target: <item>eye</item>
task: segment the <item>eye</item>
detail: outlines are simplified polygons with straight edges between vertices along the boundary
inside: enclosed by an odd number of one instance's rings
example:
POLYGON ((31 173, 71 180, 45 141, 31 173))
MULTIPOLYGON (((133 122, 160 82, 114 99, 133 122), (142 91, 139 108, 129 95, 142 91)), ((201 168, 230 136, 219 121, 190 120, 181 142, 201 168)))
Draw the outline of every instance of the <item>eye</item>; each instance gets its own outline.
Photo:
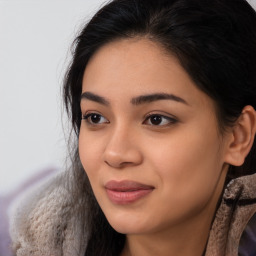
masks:
POLYGON ((85 115, 81 118, 84 120, 88 123, 94 125, 106 123, 110 123, 109 122, 106 118, 101 115, 97 113, 90 113, 85 115))
POLYGON ((177 120, 173 118, 165 116, 158 114, 151 114, 153 115, 149 115, 143 123, 144 124, 155 126, 163 126, 172 124, 177 122, 177 120))

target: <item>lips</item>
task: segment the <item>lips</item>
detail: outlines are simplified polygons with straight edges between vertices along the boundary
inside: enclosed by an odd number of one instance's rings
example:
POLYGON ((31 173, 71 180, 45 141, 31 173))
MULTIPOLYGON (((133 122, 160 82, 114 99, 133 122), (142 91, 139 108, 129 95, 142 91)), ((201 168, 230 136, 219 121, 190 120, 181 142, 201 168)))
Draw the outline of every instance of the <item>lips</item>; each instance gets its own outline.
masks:
POLYGON ((108 196, 111 201, 116 204, 129 204, 134 202, 144 197, 150 193, 154 190, 154 186, 147 185, 132 181, 113 181, 113 180, 106 183, 105 188, 108 196))

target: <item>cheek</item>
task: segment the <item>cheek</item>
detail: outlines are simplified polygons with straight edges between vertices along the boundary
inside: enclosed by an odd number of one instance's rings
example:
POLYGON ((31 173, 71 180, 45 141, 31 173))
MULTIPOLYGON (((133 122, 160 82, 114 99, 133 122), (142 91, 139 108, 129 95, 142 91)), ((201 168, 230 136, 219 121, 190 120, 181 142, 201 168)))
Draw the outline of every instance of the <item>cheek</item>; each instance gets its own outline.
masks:
POLYGON ((157 141, 154 142, 155 147, 155 151, 148 151, 149 156, 147 157, 151 162, 150 164, 159 175, 163 191, 167 196, 171 194, 174 201, 182 201, 186 202, 191 201, 191 198, 199 200, 203 200, 210 196, 213 193, 220 174, 222 164, 221 163, 219 148, 219 139, 215 130, 203 129, 200 131, 193 128, 184 130, 178 132, 157 146, 157 141))
POLYGON ((81 131, 79 137, 79 153, 80 159, 85 171, 90 179, 97 174, 97 168, 100 163, 101 156, 100 152, 100 148, 101 148, 97 139, 83 131, 81 131))

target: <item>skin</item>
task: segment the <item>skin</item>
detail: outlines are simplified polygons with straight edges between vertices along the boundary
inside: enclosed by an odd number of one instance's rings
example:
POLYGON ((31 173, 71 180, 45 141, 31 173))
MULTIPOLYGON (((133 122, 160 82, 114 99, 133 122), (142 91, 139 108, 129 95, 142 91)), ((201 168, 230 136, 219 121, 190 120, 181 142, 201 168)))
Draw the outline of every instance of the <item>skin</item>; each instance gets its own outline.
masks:
POLYGON ((155 255, 169 256, 174 255, 202 255, 206 244, 211 224, 219 198, 221 195, 228 167, 227 158, 230 158, 229 149, 231 134, 221 135, 218 129, 214 102, 205 94, 199 90, 174 56, 166 54, 160 46, 146 39, 121 39, 108 44, 99 49, 90 60, 85 70, 82 87, 82 93, 92 93, 105 99, 102 103, 91 97, 83 97, 81 101, 81 112, 87 118, 82 120, 79 139, 79 152, 82 164, 88 176, 97 200, 110 224, 117 231, 126 234, 127 239, 122 255, 140 255, 144 256, 155 255), (122 205, 113 203, 108 197, 104 185, 111 180, 130 180, 149 185, 154 188, 151 193, 129 204, 122 205), (171 94, 183 99, 179 101, 171 99, 164 99, 134 104, 135 97, 156 93, 171 94), (151 124, 153 119, 147 115, 157 114, 161 122, 156 125, 151 124), (96 119, 87 116, 93 113, 98 115, 96 119))

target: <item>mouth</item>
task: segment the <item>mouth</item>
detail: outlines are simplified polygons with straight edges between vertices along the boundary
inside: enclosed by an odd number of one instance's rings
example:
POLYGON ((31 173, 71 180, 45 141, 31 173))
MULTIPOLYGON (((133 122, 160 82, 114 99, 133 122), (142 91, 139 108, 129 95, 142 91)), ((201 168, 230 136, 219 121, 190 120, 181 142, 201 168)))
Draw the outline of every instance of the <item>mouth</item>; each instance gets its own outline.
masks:
POLYGON ((123 181, 116 181, 112 180, 112 181, 107 182, 105 186, 106 191, 109 198, 114 204, 122 204, 122 205, 126 204, 130 204, 146 196, 154 190, 154 187, 149 185, 142 184, 137 182, 125 180, 123 181))

